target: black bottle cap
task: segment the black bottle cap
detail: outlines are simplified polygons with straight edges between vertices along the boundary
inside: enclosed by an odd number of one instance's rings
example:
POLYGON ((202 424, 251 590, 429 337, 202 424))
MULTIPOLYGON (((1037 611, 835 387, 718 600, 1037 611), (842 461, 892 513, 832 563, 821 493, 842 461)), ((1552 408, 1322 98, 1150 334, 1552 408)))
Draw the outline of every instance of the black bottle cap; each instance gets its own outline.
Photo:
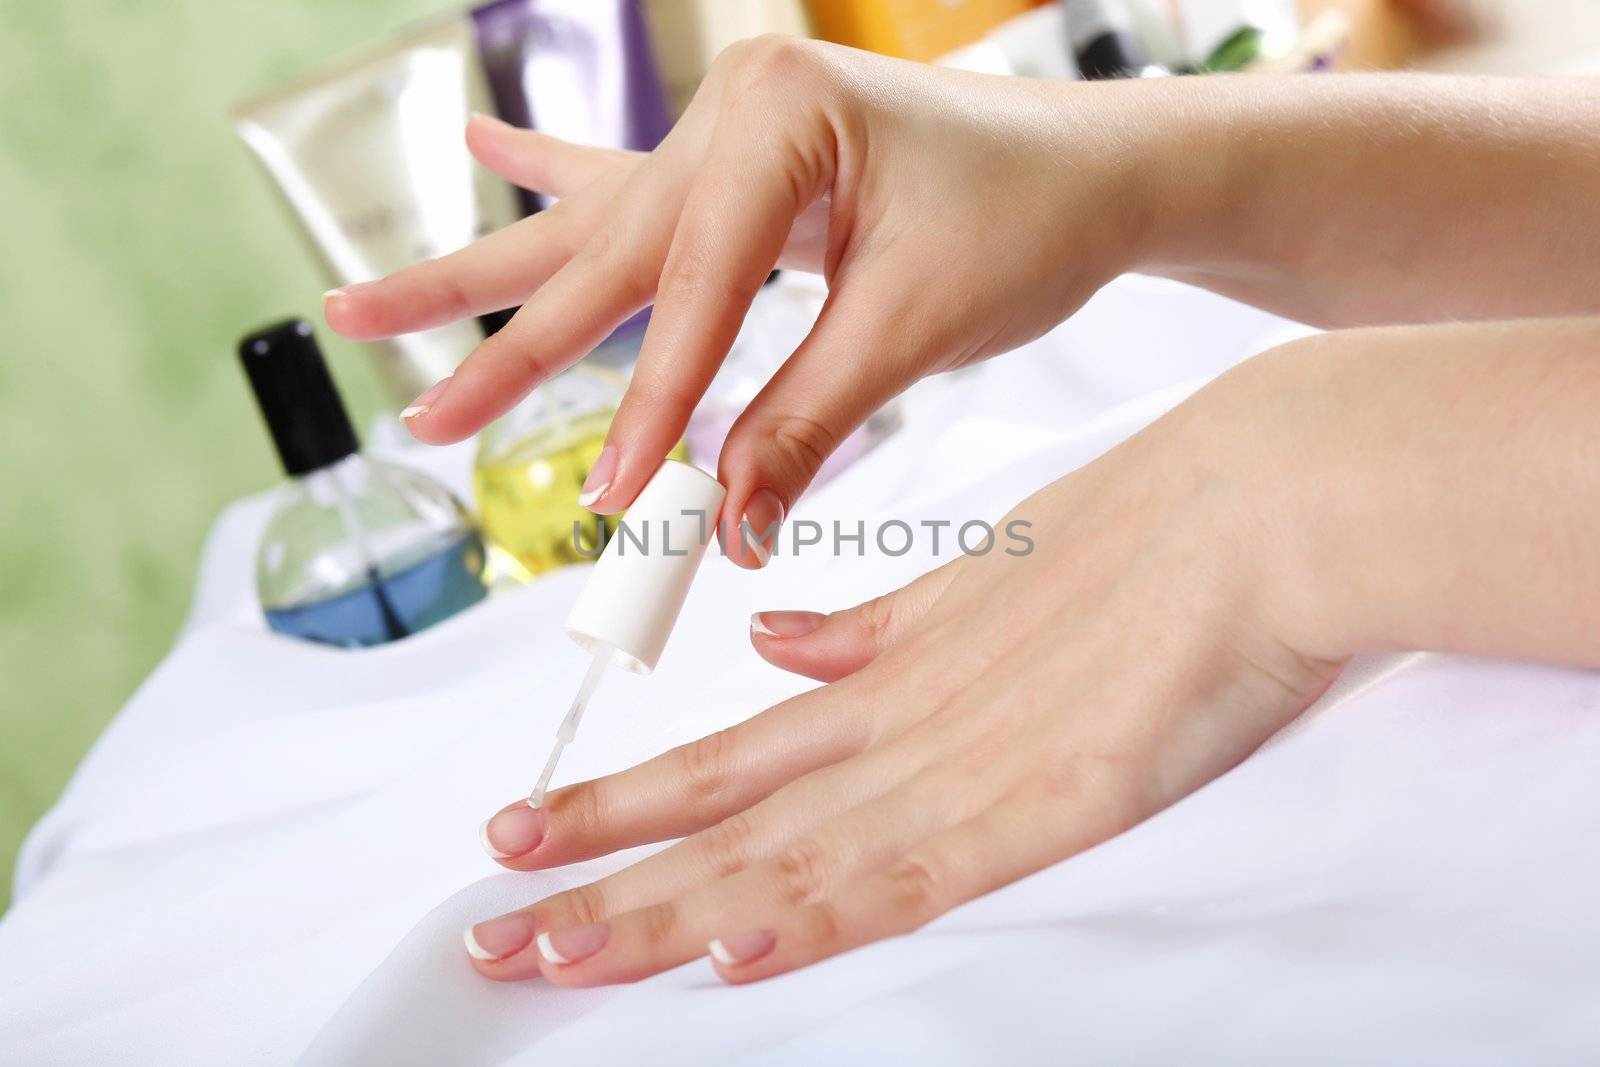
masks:
POLYGON ((302 319, 291 319, 263 328, 241 339, 238 353, 286 472, 293 477, 327 466, 355 453, 360 446, 309 323, 302 319))

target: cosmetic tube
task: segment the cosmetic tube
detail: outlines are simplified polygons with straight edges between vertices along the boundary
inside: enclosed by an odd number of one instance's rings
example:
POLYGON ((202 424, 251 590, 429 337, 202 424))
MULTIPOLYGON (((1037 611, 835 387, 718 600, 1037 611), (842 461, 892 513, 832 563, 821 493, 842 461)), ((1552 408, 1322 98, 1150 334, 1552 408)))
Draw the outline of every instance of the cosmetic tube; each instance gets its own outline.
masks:
MULTIPOLYGON (((409 27, 378 49, 242 103, 234 111, 234 125, 288 205, 332 286, 362 282, 455 250, 515 220, 522 213, 511 186, 473 161, 462 134, 471 112, 492 110, 492 100, 479 58, 471 16, 454 14, 409 27)), ((377 369, 395 404, 402 405, 453 370, 484 336, 479 323, 469 320, 400 336, 373 347, 377 369)))

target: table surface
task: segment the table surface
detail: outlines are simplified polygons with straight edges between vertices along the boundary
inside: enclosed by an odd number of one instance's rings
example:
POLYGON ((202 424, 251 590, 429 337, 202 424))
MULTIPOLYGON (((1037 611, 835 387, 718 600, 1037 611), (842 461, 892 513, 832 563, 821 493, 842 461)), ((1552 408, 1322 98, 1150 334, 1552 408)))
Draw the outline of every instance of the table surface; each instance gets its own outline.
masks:
MULTIPOLYGON (((28 847, 18 903, 0 925, 0 1062, 279 1063, 485 1064, 744 1063, 905 1062, 1132 1063, 1586 1063, 1600 1028, 1599 954, 1600 836, 1600 674, 1427 656, 1343 685, 1291 730, 1225 777, 1117 839, 962 908, 915 935, 878 944, 770 983, 725 988, 700 961, 629 987, 581 990, 482 981, 462 957, 463 926, 614 869, 628 854, 547 872, 501 873, 477 845, 478 820, 527 788, 586 662, 559 631, 583 572, 569 569, 388 648, 346 654, 269 635, 236 581, 262 512, 246 505, 219 523, 191 629, 106 734, 28 847)), ((1036 487, 1091 458, 1183 396, 1182 376, 1207 375, 1280 339, 1289 325, 1191 289, 1127 277, 1042 341, 971 371, 909 412, 905 431, 802 503, 796 519, 872 522, 998 516, 1036 487)), ((776 606, 836 609, 892 588, 935 562, 920 552, 896 558, 780 560, 754 574, 708 560, 657 674, 608 678, 561 773, 572 780, 615 769, 744 717, 806 685, 758 660, 744 633, 750 611, 776 606)))

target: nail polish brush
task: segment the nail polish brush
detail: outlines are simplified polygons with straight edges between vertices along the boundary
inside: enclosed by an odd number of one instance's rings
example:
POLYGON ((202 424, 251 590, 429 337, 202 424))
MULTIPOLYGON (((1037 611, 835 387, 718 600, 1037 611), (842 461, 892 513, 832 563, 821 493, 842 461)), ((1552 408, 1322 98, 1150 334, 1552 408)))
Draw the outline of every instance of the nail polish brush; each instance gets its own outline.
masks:
POLYGON ((586 708, 608 666, 646 675, 654 670, 704 556, 726 491, 708 474, 691 465, 667 459, 632 503, 618 529, 601 553, 564 626, 568 635, 594 658, 557 733, 555 743, 528 802, 539 808, 564 749, 574 738, 586 708))

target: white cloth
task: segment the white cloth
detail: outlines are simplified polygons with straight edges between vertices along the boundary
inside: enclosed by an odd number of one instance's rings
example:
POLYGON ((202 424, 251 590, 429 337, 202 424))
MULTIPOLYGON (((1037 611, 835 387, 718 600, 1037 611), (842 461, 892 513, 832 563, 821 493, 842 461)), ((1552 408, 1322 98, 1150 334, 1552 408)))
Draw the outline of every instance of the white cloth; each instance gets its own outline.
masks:
MULTIPOLYGON (((1600 1024, 1599 858, 1600 677, 1587 673, 1427 656, 1365 663, 1309 716, 1235 771, 1122 837, 952 913, 924 930, 755 987, 724 988, 701 961, 630 987, 578 991, 481 980, 464 961, 461 927, 619 867, 629 855, 531 875, 503 873, 478 850, 479 820, 528 788, 586 660, 559 632, 582 569, 551 576, 392 647, 351 654, 269 635, 250 606, 246 563, 264 512, 258 499, 225 513, 209 544, 191 620, 177 646, 108 729, 20 858, 16 904, 0 923, 0 1063, 621 1064, 881 1062, 1491 1063, 1591 1061, 1600 1024)), ((1090 459, 1184 395, 1179 376, 1212 373, 1270 342, 1286 324, 1210 297, 1145 279, 1124 279, 1046 341, 913 397, 906 431, 803 503, 800 518, 996 518, 1031 489, 1090 459)), ((780 560, 758 575, 709 560, 655 676, 608 676, 561 771, 564 781, 617 769, 754 712, 807 684, 763 664, 747 647, 746 617, 760 607, 839 608, 904 582, 933 562, 921 551, 893 559, 780 560)), ((461 452, 425 456, 462 475, 461 452)))

